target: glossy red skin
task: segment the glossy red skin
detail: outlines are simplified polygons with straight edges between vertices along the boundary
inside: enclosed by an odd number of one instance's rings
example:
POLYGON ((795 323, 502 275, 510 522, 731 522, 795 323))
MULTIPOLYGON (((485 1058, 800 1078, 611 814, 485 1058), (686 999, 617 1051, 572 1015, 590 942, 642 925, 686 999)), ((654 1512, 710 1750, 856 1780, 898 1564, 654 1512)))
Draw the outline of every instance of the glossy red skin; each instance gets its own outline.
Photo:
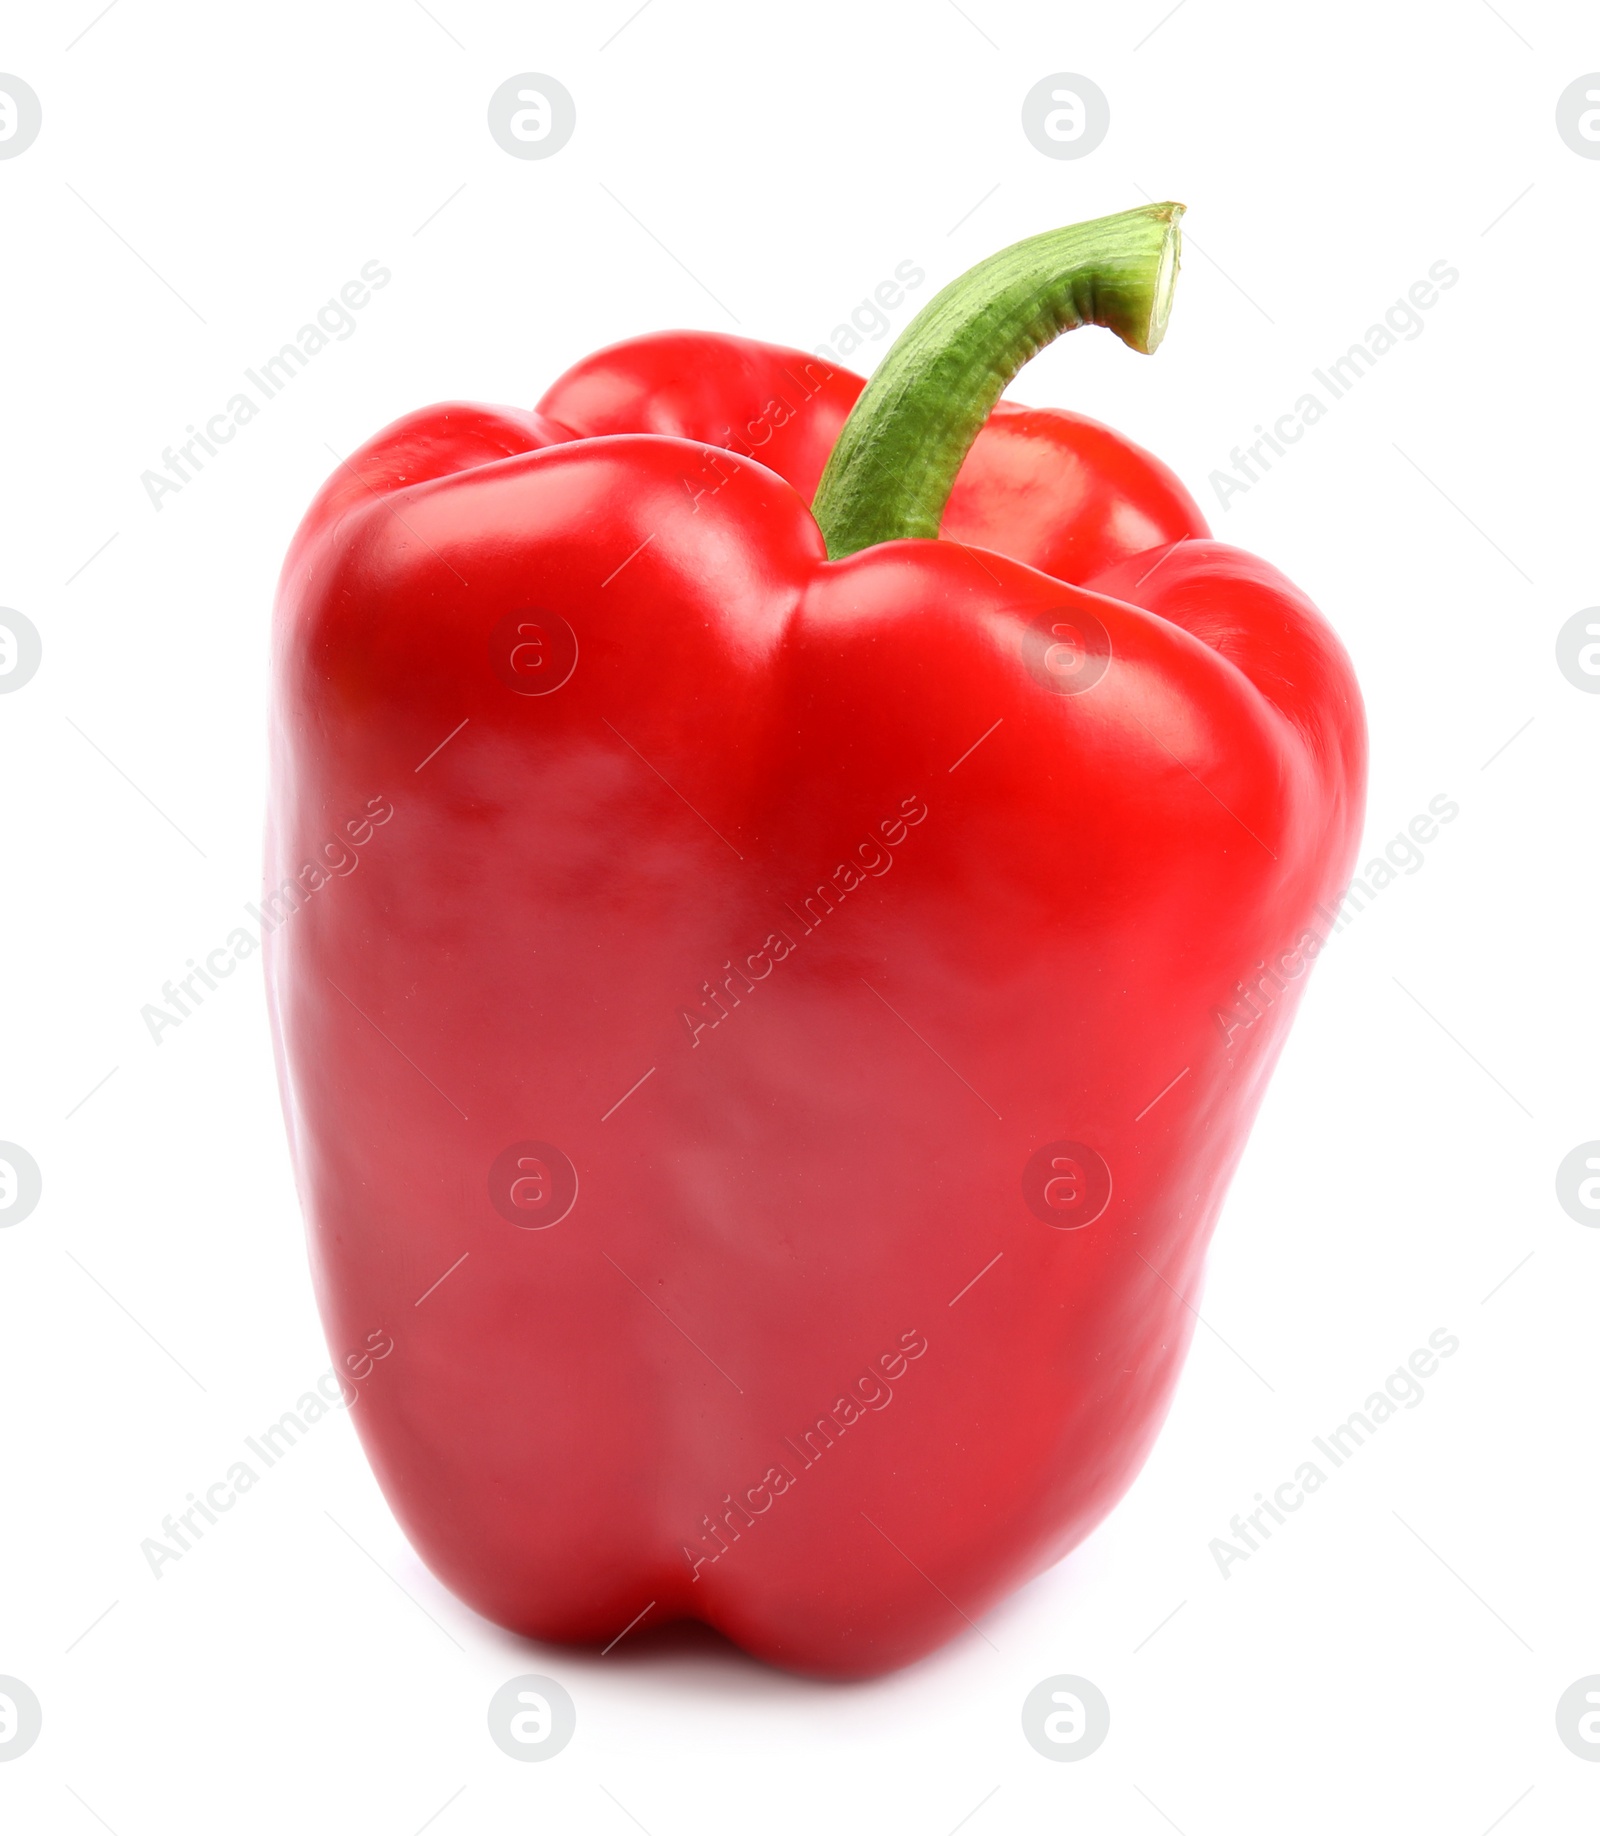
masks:
MULTIPOLYGON (((941 523, 941 538, 996 549, 1067 582, 1082 583, 1126 557, 1176 539, 1210 534, 1201 513, 1175 475, 1152 455, 1089 417, 1002 401, 990 415, 959 474, 941 523)), ((865 380, 803 352, 715 334, 682 332, 646 336, 610 347, 578 363, 553 385, 538 405, 542 414, 585 436, 644 431, 705 440, 760 460, 811 502, 827 458, 865 380)))
MULTIPOLYGON (((396 813, 267 943, 284 1099, 329 1344, 341 1360, 381 1328, 395 1348, 358 1383, 354 1416, 382 1487, 419 1554, 473 1608, 524 1635, 594 1643, 695 1616, 775 1665, 836 1678, 881 1673, 932 1650, 1083 1538, 1130 1483, 1157 1432, 1186 1346, 1206 1241, 1305 977, 1286 977, 1250 1024, 1236 984, 1325 924, 1357 847, 1366 767, 1362 708, 1345 653, 1310 603, 1266 564, 1197 535, 1198 514, 1167 472, 1099 428, 1023 410, 983 436, 963 478, 966 542, 894 542, 830 564, 804 498, 772 470, 699 443, 758 418, 794 353, 696 337, 702 358, 619 409, 648 340, 621 350, 610 410, 694 428, 699 439, 591 433, 607 353, 556 385, 537 413, 458 406, 424 411, 380 435, 329 483, 294 542, 279 593, 269 887, 290 879, 375 796, 396 813), (1095 1146, 1113 1172, 1111 1202, 1085 1229, 1052 1229, 1023 1202, 1022 1169, 1037 1147, 1065 1137, 1095 1146), (516 1229, 489 1203, 487 1172, 509 1142, 555 1142, 579 1169, 577 1203, 553 1228, 516 1229), (517 695, 489 667, 488 635, 507 611, 559 612, 579 634, 578 667, 555 694, 517 695), (1113 662, 1087 694, 1050 693, 1028 621, 1088 614, 1109 631, 1113 662), (924 814, 828 916, 802 931, 801 900, 910 799, 924 814), (696 1035, 681 1014, 779 931, 796 946, 696 1035), (807 1467, 801 1437, 887 1355, 889 1402, 862 1383, 855 1420, 807 1467), (1111 556, 1091 594, 1006 553, 1111 556), (1010 452, 986 478, 979 455, 1016 436, 1034 442, 1040 469, 1023 491, 1010 452), (1097 524, 1043 534, 1036 501, 1051 495, 1097 524), (1085 487, 1084 443, 1099 440, 1116 463, 1085 487), (704 362, 707 342, 731 347, 722 390, 704 362)), ((808 487, 831 439, 804 426, 760 447, 808 487)), ((823 420, 849 405, 836 381, 815 403, 823 420)))

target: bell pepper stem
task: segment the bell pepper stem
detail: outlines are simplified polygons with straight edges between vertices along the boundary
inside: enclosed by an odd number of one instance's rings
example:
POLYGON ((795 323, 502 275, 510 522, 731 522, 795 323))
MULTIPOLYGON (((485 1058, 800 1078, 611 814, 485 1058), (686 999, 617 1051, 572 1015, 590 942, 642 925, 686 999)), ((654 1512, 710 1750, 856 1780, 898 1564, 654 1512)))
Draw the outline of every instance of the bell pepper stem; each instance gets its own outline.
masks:
POLYGON ((1164 335, 1178 266, 1180 204, 1166 202, 1047 232, 1001 250, 957 278, 923 308, 887 353, 843 426, 818 485, 812 509, 833 560, 878 543, 904 538, 935 538, 960 466, 988 416, 1020 368, 1061 333, 1089 323, 1107 327, 1139 353, 1153 353, 1164 335))

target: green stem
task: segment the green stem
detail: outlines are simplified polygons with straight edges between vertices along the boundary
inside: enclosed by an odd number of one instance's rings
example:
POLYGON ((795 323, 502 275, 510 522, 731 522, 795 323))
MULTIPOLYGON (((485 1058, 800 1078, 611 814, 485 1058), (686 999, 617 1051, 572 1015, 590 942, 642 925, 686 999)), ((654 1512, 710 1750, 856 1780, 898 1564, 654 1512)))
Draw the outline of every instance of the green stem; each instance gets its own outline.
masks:
POLYGON ((1164 334, 1178 265, 1180 205, 1170 201, 1044 233, 1004 249, 957 278, 926 305, 887 353, 843 427, 819 483, 812 509, 833 560, 895 538, 935 538, 960 466, 988 416, 1017 372, 1059 334, 1085 324, 1104 325, 1138 352, 1153 353, 1164 334))

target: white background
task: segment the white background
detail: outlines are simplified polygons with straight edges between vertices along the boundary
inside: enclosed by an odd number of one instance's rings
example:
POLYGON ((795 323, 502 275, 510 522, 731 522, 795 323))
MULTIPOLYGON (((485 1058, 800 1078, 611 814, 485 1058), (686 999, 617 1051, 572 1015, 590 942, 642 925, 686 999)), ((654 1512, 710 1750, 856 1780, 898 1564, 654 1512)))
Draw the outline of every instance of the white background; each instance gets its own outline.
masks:
POLYGON ((1556 1204, 1556 1164, 1600 1129, 1593 950, 1600 704, 1557 672, 1555 632, 1599 595, 1593 578, 1599 169, 1556 135, 1556 96, 1600 61, 1593 10, 1524 0, 1288 7, 1260 0, 1034 8, 1006 0, 786 7, 680 0, 583 8, 444 0, 230 7, 77 0, 8 13, 0 60, 43 98, 43 134, 1 170, 0 599, 40 627, 44 667, 0 708, 8 828, 1 1131, 43 1166, 43 1203, 0 1239, 0 1665, 43 1701, 42 1739, 0 1774, 0 1824, 20 1832, 313 1831, 952 1831, 1314 1831, 1551 1832, 1593 1827, 1600 1776, 1556 1738, 1557 1696, 1600 1666, 1594 1461, 1600 1240, 1556 1204), (938 284, 1021 235, 1139 203, 1146 194, 1189 204, 1187 253, 1167 345, 1148 361, 1095 332, 1053 346, 1012 392, 1107 418, 1175 465, 1224 537, 1267 555, 1318 601, 1352 650, 1372 725, 1368 858, 1442 792, 1461 814, 1323 955, 1220 1225, 1193 1352, 1157 1451, 1123 1504, 1075 1555, 912 1671, 847 1688, 788 1679, 705 1637, 626 1641, 606 1658, 523 1644, 475 1618, 430 1578, 397 1532, 344 1417, 335 1413, 158 1582, 139 1548, 326 1368, 280 1123, 259 977, 238 976, 156 1047, 139 1009, 231 929, 259 884, 269 604, 284 544, 332 461, 404 410, 450 396, 529 404, 576 357, 622 335, 685 324, 814 346, 906 258, 938 284), (372 258, 394 281, 200 476, 154 511, 139 478, 372 258), (1461 1349, 1270 1543, 1223 1579, 1208 1547, 1440 1326, 1461 1349), (1442 258, 1462 279, 1262 482, 1221 510, 1206 479, 1442 258), (491 1692, 530 1669, 559 1677, 577 1702, 577 1737, 549 1764, 515 1764, 484 1731, 491 1692), (1023 1696, 1059 1671, 1091 1677, 1111 1701, 1111 1737, 1082 1764, 1049 1764, 1020 1735, 1023 1696), (485 129, 490 92, 523 70, 555 74, 577 99, 577 134, 556 158, 510 159, 485 129), (1090 75, 1111 100, 1110 135, 1083 160, 1046 159, 1020 131, 1023 94, 1060 70, 1090 75))

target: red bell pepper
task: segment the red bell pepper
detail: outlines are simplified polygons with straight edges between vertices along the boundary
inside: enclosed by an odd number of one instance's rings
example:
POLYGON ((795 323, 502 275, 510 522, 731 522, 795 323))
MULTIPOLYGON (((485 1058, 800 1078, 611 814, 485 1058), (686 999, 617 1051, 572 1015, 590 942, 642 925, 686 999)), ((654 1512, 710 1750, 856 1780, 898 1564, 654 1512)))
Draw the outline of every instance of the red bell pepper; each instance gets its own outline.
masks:
POLYGON ((980 265, 928 304, 867 384, 798 351, 694 332, 642 338, 581 362, 532 411, 446 404, 401 419, 338 468, 294 537, 278 600, 268 885, 270 986, 286 1114, 329 1341, 352 1358, 381 1329, 394 1349, 361 1390, 355 1418, 383 1489, 421 1557, 473 1608, 524 1635, 598 1643, 696 1617, 776 1665, 836 1677, 880 1672, 926 1653, 1081 1540, 1131 1482, 1159 1428, 1187 1343, 1208 1235, 1359 837, 1365 770, 1364 716, 1346 654, 1310 602, 1267 564, 1217 542, 1166 467, 1092 420, 996 402, 1016 369, 1059 331, 1091 321, 1150 352, 1166 327, 1180 207, 1165 204, 1030 239, 980 265), (377 798, 394 816, 348 868, 343 834, 377 798))

